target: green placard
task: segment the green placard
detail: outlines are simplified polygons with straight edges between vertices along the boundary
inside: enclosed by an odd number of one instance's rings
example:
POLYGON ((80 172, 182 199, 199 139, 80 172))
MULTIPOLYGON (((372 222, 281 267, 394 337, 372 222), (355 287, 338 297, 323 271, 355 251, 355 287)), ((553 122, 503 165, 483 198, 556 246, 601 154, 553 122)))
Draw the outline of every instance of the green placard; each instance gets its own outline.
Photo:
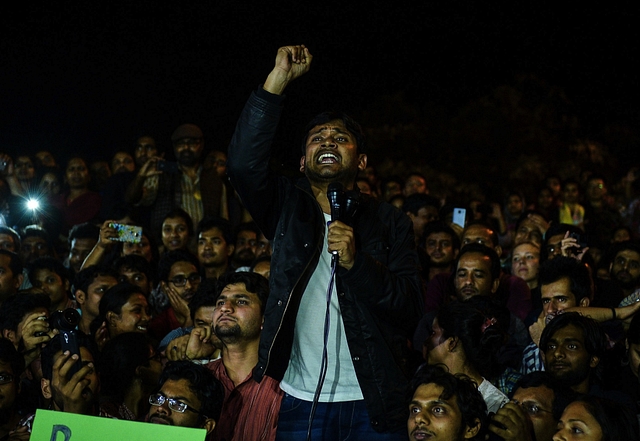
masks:
POLYGON ((156 441, 169 440, 192 441, 204 441, 206 434, 205 430, 122 420, 101 417, 97 417, 38 409, 34 421, 30 441, 156 441))

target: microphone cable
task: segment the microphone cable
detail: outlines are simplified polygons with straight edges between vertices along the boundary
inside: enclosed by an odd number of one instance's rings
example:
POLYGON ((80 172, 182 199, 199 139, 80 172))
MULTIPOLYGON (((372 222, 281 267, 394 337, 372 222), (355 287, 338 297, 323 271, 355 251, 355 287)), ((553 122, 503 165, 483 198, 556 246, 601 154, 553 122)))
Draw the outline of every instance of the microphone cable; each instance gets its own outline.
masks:
POLYGON ((312 425, 319 399, 326 375, 328 367, 328 343, 330 327, 330 307, 333 288, 338 261, 338 253, 336 251, 332 253, 331 268, 331 274, 329 283, 327 288, 325 318, 323 336, 323 349, 320 374, 310 412, 308 426, 307 437, 307 441, 311 441, 312 425))

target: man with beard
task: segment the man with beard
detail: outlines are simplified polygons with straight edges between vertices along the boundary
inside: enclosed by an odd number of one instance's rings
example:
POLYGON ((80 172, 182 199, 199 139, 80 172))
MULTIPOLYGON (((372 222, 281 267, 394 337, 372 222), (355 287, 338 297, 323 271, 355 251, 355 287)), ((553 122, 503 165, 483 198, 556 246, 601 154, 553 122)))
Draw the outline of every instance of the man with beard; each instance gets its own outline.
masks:
POLYGON ((278 50, 275 65, 264 84, 252 93, 238 121, 230 147, 227 169, 231 182, 258 226, 273 243, 270 291, 265 310, 258 361, 253 373, 257 381, 265 381, 265 375, 281 381, 280 386, 285 393, 278 422, 278 440, 302 439, 310 428, 312 439, 338 439, 341 421, 350 421, 343 429, 351 432, 355 439, 406 439, 406 420, 407 354, 406 339, 418 320, 422 309, 418 263, 411 222, 404 213, 354 190, 358 171, 365 169, 367 162, 365 137, 359 124, 343 113, 326 112, 314 117, 305 130, 299 169, 306 177, 296 180, 271 174, 269 167, 272 143, 278 125, 284 91, 288 84, 308 71, 312 58, 307 48, 300 45, 282 47, 278 50), (340 199, 340 186, 359 202, 357 216, 333 216, 328 194, 329 184, 336 184, 336 196, 340 199), (312 408, 316 415, 310 423, 312 408))
POLYGON ((221 179, 214 169, 204 170, 201 163, 204 146, 203 133, 199 127, 193 124, 183 124, 176 129, 171 136, 174 154, 177 160, 177 167, 172 167, 172 163, 167 162, 156 156, 151 157, 140 169, 135 179, 129 186, 126 193, 126 202, 133 204, 140 204, 151 207, 151 219, 150 224, 152 231, 159 232, 164 216, 173 209, 182 208, 190 215, 194 224, 193 229, 204 216, 218 216, 224 213, 221 200, 223 188, 221 179), (147 184, 146 180, 158 179, 157 186, 147 184))
POLYGON ((247 270, 256 257, 256 251, 258 243, 258 238, 261 233, 257 226, 253 223, 243 223, 237 227, 236 232, 235 241, 234 239, 235 246, 231 261, 231 266, 235 269, 247 270))
POLYGON ((160 424, 183 427, 202 428, 207 431, 207 436, 213 431, 220 416, 224 395, 224 391, 219 381, 204 367, 188 361, 173 361, 166 364, 159 380, 158 391, 149 397, 150 408, 147 417, 147 421, 154 424, 160 424))
POLYGON ((269 292, 268 280, 255 273, 240 272, 230 274, 225 278, 217 300, 214 315, 214 325, 215 335, 223 342, 221 358, 212 362, 207 366, 222 383, 226 392, 220 421, 215 433, 215 439, 238 440, 275 440, 278 414, 283 393, 280 389, 277 381, 267 377, 259 383, 253 379, 253 371, 258 361, 258 349, 264 316, 264 308, 269 292))
POLYGON ((231 229, 229 222, 221 218, 204 218, 198 225, 197 233, 198 245, 198 259, 205 272, 205 278, 210 279, 217 279, 221 277, 229 271, 229 260, 234 251, 235 247, 232 242, 231 229))
POLYGON ((600 383, 606 350, 608 345, 607 337, 600 324, 591 318, 582 315, 576 312, 568 312, 558 316, 549 323, 543 332, 540 341, 540 347, 543 353, 545 369, 552 378, 579 394, 587 394, 609 399, 627 405, 637 414, 636 404, 630 397, 623 393, 612 390, 604 390, 600 383))
POLYGON ((193 326, 188 305, 195 293, 201 281, 197 259, 189 252, 182 250, 175 250, 164 253, 158 264, 158 276, 160 280, 160 289, 153 293, 151 302, 157 313, 149 325, 149 334, 159 340, 166 336, 169 332, 180 327, 193 326))
POLYGON ((610 269, 611 279, 617 282, 622 289, 623 294, 623 298, 629 296, 640 287, 640 247, 636 242, 628 241, 617 245, 614 258, 611 264, 610 269))
POLYGON ((438 221, 428 223, 424 229, 425 245, 426 254, 428 255, 428 277, 427 281, 431 280, 436 274, 450 274, 452 270, 452 264, 457 257, 460 249, 460 242, 459 238, 451 228, 443 223, 438 221))

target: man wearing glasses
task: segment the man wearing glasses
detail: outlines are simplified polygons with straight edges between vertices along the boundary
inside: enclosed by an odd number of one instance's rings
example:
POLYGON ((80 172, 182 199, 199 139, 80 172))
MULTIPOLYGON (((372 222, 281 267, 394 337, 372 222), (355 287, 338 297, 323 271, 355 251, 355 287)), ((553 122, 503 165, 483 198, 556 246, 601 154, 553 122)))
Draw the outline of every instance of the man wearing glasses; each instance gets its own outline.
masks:
POLYGON ((171 331, 180 327, 194 326, 190 316, 189 303, 195 294, 202 279, 199 270, 199 264, 197 258, 189 252, 182 250, 175 250, 164 253, 158 264, 158 275, 161 282, 158 290, 151 294, 151 303, 155 310, 155 316, 149 326, 149 334, 158 339, 162 339, 171 331))
POLYGON ((167 364, 160 377, 158 391, 149 397, 150 409, 146 420, 151 423, 196 428, 204 428, 209 436, 212 432, 220 415, 224 394, 222 385, 209 370, 202 366, 194 364, 188 361, 174 361, 167 364))

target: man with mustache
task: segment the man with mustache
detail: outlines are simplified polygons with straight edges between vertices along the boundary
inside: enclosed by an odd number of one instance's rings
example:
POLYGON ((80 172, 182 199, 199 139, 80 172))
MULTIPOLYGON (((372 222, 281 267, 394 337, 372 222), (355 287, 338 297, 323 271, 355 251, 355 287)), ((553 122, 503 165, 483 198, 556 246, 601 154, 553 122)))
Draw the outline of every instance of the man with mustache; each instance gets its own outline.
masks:
POLYGON ((215 170, 202 168, 202 155, 204 148, 204 136, 202 130, 194 124, 184 124, 176 128, 171 137, 174 155, 177 161, 177 167, 171 167, 169 163, 157 156, 151 156, 138 172, 135 179, 129 186, 126 193, 126 202, 132 204, 139 204, 151 207, 151 229, 156 232, 160 230, 163 218, 167 213, 176 208, 180 208, 186 211, 192 218, 194 231, 198 222, 206 216, 219 216, 223 214, 222 205, 222 182, 215 170), (145 185, 147 180, 159 179, 157 185, 145 185))
POLYGON ((340 421, 349 420, 346 429, 357 439, 377 440, 406 439, 406 400, 404 396, 408 382, 405 370, 406 339, 418 320, 422 310, 418 262, 411 222, 405 214, 356 191, 350 194, 359 204, 356 216, 348 219, 331 217, 331 204, 327 195, 330 184, 340 184, 345 191, 354 191, 357 172, 367 167, 365 134, 358 123, 343 113, 325 112, 313 118, 304 131, 300 169, 305 178, 292 179, 272 174, 269 168, 272 142, 278 125, 284 91, 288 84, 308 71, 313 57, 304 45, 282 47, 278 50, 275 65, 264 84, 251 95, 238 122, 229 150, 227 169, 230 181, 265 237, 273 241, 270 292, 265 308, 265 319, 254 376, 259 382, 266 375, 280 381, 280 387, 285 393, 280 410, 277 439, 294 440, 305 438, 309 427, 313 439, 339 439, 340 421))
POLYGON ((213 431, 220 416, 224 395, 224 391, 221 384, 208 369, 200 365, 187 361, 172 361, 167 364, 160 377, 158 391, 149 397, 150 408, 146 420, 151 423, 194 428, 204 428, 207 432, 207 436, 213 431))

